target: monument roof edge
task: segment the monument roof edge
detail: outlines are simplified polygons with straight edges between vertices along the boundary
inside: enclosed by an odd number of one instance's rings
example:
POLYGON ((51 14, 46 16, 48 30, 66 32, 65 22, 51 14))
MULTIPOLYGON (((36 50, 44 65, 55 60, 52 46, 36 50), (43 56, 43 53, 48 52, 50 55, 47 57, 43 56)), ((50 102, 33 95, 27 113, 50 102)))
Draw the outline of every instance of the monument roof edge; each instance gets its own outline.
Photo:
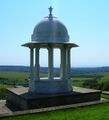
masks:
POLYGON ((63 45, 73 47, 79 47, 77 44, 69 42, 63 42, 65 43, 61 42, 63 43, 59 42, 54 43, 48 42, 42 42, 44 43, 36 42, 30 42, 26 43, 20 46, 29 47, 37 47, 35 46, 45 47, 45 48, 49 46, 57 47, 63 45))

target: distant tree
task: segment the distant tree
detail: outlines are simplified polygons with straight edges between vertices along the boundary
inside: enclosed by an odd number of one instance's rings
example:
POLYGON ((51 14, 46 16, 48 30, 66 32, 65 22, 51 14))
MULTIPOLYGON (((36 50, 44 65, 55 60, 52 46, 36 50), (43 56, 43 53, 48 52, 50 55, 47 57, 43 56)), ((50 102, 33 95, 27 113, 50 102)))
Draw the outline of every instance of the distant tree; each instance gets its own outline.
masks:
POLYGON ((85 80, 83 83, 84 88, 85 87, 92 88, 97 88, 98 83, 96 79, 91 79, 89 80, 85 80))

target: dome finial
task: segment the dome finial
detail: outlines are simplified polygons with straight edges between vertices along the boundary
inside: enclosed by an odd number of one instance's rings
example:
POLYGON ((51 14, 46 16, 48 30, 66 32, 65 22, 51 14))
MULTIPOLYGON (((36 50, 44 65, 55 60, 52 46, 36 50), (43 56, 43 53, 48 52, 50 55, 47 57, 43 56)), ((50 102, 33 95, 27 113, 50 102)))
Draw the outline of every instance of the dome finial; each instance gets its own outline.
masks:
POLYGON ((52 12, 53 8, 51 6, 48 8, 50 13, 49 16, 50 17, 52 17, 52 12))

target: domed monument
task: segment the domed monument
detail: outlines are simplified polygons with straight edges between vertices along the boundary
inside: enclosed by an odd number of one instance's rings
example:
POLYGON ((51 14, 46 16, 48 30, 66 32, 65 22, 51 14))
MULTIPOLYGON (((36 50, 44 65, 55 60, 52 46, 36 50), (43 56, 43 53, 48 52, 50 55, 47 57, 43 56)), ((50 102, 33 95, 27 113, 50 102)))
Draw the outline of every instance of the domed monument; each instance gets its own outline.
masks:
POLYGON ((73 43, 69 43, 69 37, 67 29, 63 23, 59 21, 56 17, 53 17, 52 12, 52 7, 49 8, 50 13, 48 17, 46 17, 40 22, 35 26, 31 39, 32 41, 23 45, 30 48, 30 67, 31 71, 29 83, 29 91, 36 93, 61 93, 72 92, 72 86, 70 78, 70 49, 73 47, 77 47, 77 45, 73 43), (39 53, 41 52, 39 52, 41 48, 46 48, 48 51, 48 78, 40 78, 39 75, 39 53), (60 76, 59 78, 55 78, 53 74, 53 58, 54 54, 53 51, 55 48, 59 48, 61 53, 61 63, 60 72, 60 76), (34 54, 35 52, 35 56, 34 54), (34 59, 35 57, 35 61, 34 59))
POLYGON ((79 46, 74 43, 69 42, 70 38, 67 29, 64 24, 57 19, 57 18, 52 15, 52 7, 50 7, 49 10, 49 16, 40 21, 35 27, 31 36, 31 42, 26 43, 21 46, 29 47, 30 51, 30 70, 29 87, 25 87, 11 88, 8 89, 7 100, 7 105, 13 105, 19 108, 24 110, 27 109, 31 109, 38 108, 55 106, 72 104, 77 103, 83 102, 100 100, 100 94, 101 92, 96 90, 92 90, 80 88, 76 89, 72 88, 72 82, 70 78, 71 65, 70 60, 70 52, 71 48, 79 46), (41 49, 44 48, 48 50, 48 77, 44 78, 40 78, 40 68, 39 61, 40 49, 41 49), (57 47, 60 51, 60 76, 58 77, 54 77, 54 58, 53 60, 54 54, 54 49, 57 49, 57 47))

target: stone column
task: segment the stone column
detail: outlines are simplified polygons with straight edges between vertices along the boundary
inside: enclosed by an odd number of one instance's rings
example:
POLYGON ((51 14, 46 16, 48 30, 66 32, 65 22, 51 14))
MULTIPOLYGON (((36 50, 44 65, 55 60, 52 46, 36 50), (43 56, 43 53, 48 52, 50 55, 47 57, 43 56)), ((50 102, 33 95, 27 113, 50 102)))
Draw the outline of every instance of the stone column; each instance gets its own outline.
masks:
POLYGON ((33 80, 33 77, 34 73, 33 75, 34 67, 34 48, 30 48, 30 80, 33 80))
POLYGON ((53 80, 54 75, 53 74, 53 48, 52 47, 48 47, 48 78, 49 80, 53 80))
POLYGON ((61 61, 60 72, 60 76, 62 80, 66 80, 66 49, 67 48, 63 47, 61 49, 61 61))
POLYGON ((37 48, 39 47, 35 48, 35 62, 34 75, 34 80, 40 80, 39 73, 40 70, 39 67, 40 69, 39 64, 39 48, 37 48))
POLYGON ((67 48, 66 51, 66 56, 67 60, 66 64, 67 72, 67 78, 70 79, 71 66, 70 55, 70 48, 67 48))

